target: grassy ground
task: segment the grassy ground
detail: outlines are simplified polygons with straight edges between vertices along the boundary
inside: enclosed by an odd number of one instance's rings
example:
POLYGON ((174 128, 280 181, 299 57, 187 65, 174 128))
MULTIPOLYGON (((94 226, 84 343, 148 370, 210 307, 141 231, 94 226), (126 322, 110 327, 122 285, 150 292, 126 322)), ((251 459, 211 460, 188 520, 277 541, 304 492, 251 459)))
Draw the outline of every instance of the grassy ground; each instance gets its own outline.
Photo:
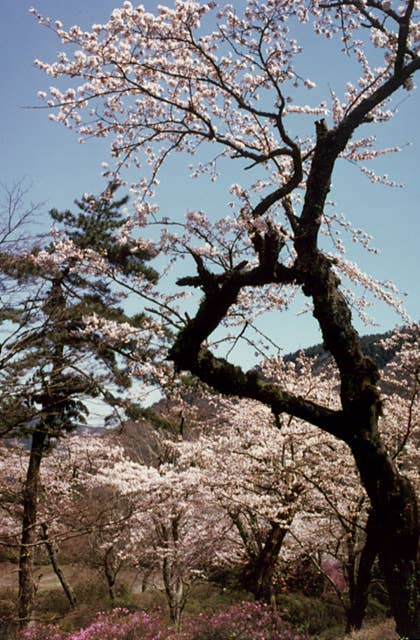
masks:
POLYGON ((384 620, 382 621, 367 623, 361 631, 351 633, 351 634, 344 636, 343 640, 398 640, 398 636, 395 631, 395 626, 393 621, 389 620, 384 620))
MULTIPOLYGON (((77 595, 78 607, 72 612, 56 577, 49 566, 42 566, 37 569, 38 584, 36 618, 46 621, 58 623, 65 630, 74 630, 87 626, 93 619, 97 611, 110 608, 109 600, 104 582, 96 572, 85 567, 74 566, 65 568, 65 572, 77 595)), ((385 620, 372 621, 360 632, 344 636, 345 622, 342 608, 332 600, 311 598, 295 593, 281 595, 278 599, 278 609, 281 616, 295 628, 314 640, 397 640, 392 623, 385 620)), ((249 594, 235 589, 202 582, 194 586, 184 615, 193 617, 204 611, 219 611, 238 601, 249 599, 249 594)), ((166 604, 164 593, 156 589, 140 592, 134 571, 125 574, 118 590, 118 606, 130 607, 165 616, 166 604)), ((16 587, 17 581, 16 566, 11 563, 0 563, 0 640, 13 640, 12 626, 6 622, 14 617, 17 592, 16 587)))

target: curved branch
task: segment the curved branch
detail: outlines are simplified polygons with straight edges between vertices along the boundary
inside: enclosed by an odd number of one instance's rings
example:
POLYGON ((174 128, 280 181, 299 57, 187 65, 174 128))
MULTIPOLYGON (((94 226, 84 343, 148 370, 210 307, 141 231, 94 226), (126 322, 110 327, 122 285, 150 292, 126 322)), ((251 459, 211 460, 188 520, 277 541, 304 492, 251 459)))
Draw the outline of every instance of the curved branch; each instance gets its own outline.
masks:
POLYGON ((271 408, 276 415, 285 412, 316 426, 340 439, 345 439, 345 434, 342 425, 343 412, 332 410, 317 403, 287 392, 277 385, 266 381, 255 371, 251 370, 246 372, 222 358, 215 358, 208 349, 201 348, 198 353, 188 352, 184 344, 184 339, 190 344, 186 329, 178 337, 170 352, 169 357, 179 369, 187 369, 201 380, 223 394, 256 400, 271 408))
POLYGON ((222 358, 216 358, 203 344, 226 316, 230 308, 236 301, 243 282, 241 276, 246 274, 235 272, 226 277, 226 281, 220 286, 214 281, 210 291, 208 287, 196 315, 178 334, 168 356, 178 370, 188 370, 221 393, 257 400, 270 407, 275 414, 286 412, 310 423, 344 440, 345 435, 342 425, 342 412, 329 409, 309 400, 290 393, 273 383, 267 381, 254 370, 246 372, 222 358))
POLYGON ((398 90, 416 71, 420 70, 420 56, 418 56, 403 67, 396 69, 395 73, 386 81, 376 89, 373 93, 362 100, 342 121, 335 130, 335 140, 339 150, 338 153, 342 151, 356 128, 365 122, 368 114, 398 90))

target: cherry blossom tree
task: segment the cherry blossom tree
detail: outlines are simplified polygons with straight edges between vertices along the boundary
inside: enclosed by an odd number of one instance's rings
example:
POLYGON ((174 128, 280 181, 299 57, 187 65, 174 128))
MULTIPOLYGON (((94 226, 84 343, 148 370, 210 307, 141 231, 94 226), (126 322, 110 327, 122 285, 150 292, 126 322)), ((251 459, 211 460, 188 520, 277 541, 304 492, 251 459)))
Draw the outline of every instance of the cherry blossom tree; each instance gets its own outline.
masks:
MULTIPOLYGON (((276 420, 271 411, 255 401, 220 398, 212 401, 220 421, 210 427, 204 417, 200 436, 178 444, 183 460, 203 468, 203 480, 211 490, 211 495, 228 515, 237 531, 237 541, 232 536, 232 543, 240 548, 244 566, 243 577, 245 586, 259 599, 272 600, 278 563, 284 561, 282 550, 285 544, 286 557, 294 559, 304 553, 330 552, 336 542, 332 537, 343 537, 342 524, 347 524, 348 514, 364 493, 357 478, 354 462, 346 446, 327 434, 320 435, 316 428, 295 418, 276 420), (346 490, 344 495, 337 478, 337 463, 346 473, 346 490)), ((291 361, 275 358, 266 359, 260 366, 265 377, 280 382, 291 392, 298 389, 308 399, 338 404, 338 380, 332 367, 325 364, 321 372, 313 360, 301 354, 291 361)))
MULTIPOLYGON (((373 131, 393 117, 400 92, 414 89, 413 75, 420 68, 418 1, 382 2, 375 0, 281 0, 249 0, 238 9, 228 4, 176 0, 173 8, 159 5, 154 14, 125 1, 104 24, 95 24, 89 32, 75 26, 66 31, 61 23, 38 16, 39 21, 55 31, 66 49, 53 64, 37 61, 37 66, 55 79, 70 78, 70 85, 38 94, 52 110, 50 118, 78 131, 79 137, 110 137, 114 166, 104 165, 104 172, 115 180, 126 172, 132 192, 139 194, 132 223, 143 228, 161 222, 163 229, 158 245, 171 261, 190 257, 196 273, 178 279, 178 286, 198 289, 203 297, 186 317, 175 305, 177 294, 158 300, 157 310, 177 332, 168 354, 177 371, 188 370, 221 393, 256 400, 269 407, 275 415, 288 414, 304 420, 349 445, 371 505, 373 543, 380 560, 399 634, 412 638, 419 637, 418 524, 416 497, 410 480, 398 470, 377 429, 382 410, 378 368, 364 353, 350 313, 356 299, 341 280, 360 285, 388 303, 397 305, 392 286, 369 278, 343 256, 339 231, 348 224, 330 210, 327 199, 338 158, 357 164, 372 182, 393 183, 386 177, 377 176, 364 162, 398 149, 378 149, 373 131), (340 406, 328 406, 293 393, 254 370, 244 371, 216 353, 210 341, 216 329, 237 327, 236 341, 245 339, 258 314, 270 309, 279 312, 286 308, 290 289, 299 289, 309 299, 327 350, 332 354, 340 376, 340 406), (224 212, 214 219, 203 210, 188 212, 182 221, 161 217, 153 198, 159 187, 159 174, 177 151, 193 163, 190 173, 216 179, 227 161, 255 178, 232 184, 224 212), (311 24, 316 35, 336 42, 336 51, 352 62, 344 90, 332 88, 325 100, 305 105, 306 95, 316 84, 300 68, 298 35, 311 24), (332 243, 332 250, 325 249, 319 235, 324 232, 332 243), (132 180, 132 166, 140 177, 132 180)), ((368 237, 355 229, 354 239, 369 247, 368 237)), ((367 298, 360 296, 362 312, 367 298)))
POLYGON ((202 481, 210 491, 210 496, 217 508, 223 510, 236 530, 236 535, 231 533, 232 554, 235 547, 243 565, 242 578, 245 588, 253 593, 257 599, 271 600, 273 596, 273 576, 284 539, 296 514, 302 507, 302 495, 307 484, 299 470, 300 465, 307 467, 306 452, 294 446, 297 426, 292 423, 279 429, 270 410, 254 401, 219 398, 215 410, 221 419, 210 428, 204 417, 199 436, 177 444, 184 464, 198 465, 202 470, 202 481))
MULTIPOLYGON (((190 459, 207 471, 203 478, 238 530, 246 562, 247 587, 258 597, 269 597, 276 565, 284 566, 285 559, 290 565, 300 556, 307 558, 337 595, 346 613, 349 629, 361 626, 368 599, 369 580, 376 555, 371 533, 367 497, 358 479, 354 461, 347 446, 326 433, 321 439, 315 428, 291 417, 277 426, 270 410, 250 400, 220 400, 213 400, 214 412, 222 418, 210 428, 204 418, 200 438, 178 445, 185 459, 190 459), (334 580, 330 574, 330 565, 336 567, 334 580)), ((383 374, 382 383, 384 410, 379 427, 398 468, 405 469, 417 489, 417 466, 416 437, 418 409, 418 326, 414 325, 395 332, 381 344, 381 349, 392 357, 383 374)), ((277 358, 268 359, 260 365, 266 378, 276 380, 291 392, 298 389, 306 398, 338 406, 338 378, 333 367, 324 361, 321 369, 318 363, 302 354, 286 362, 277 358)))
MULTIPOLYGON (((300 549, 327 579, 335 590, 346 612, 348 629, 360 628, 368 601, 368 589, 373 566, 376 559, 375 531, 372 527, 372 513, 369 509, 367 497, 359 483, 349 451, 344 448, 334 452, 338 443, 330 440, 325 459, 330 464, 323 464, 321 474, 309 477, 305 470, 303 474, 315 491, 315 495, 308 492, 304 495, 313 506, 307 512, 303 508, 292 526, 286 551, 294 557, 300 549), (332 559, 340 568, 341 581, 337 586, 323 569, 322 557, 332 559), (340 462, 340 477, 345 479, 345 490, 341 489, 336 473, 338 458, 340 462), (343 591, 342 578, 344 578, 347 594, 343 591), (314 529, 317 533, 316 537, 311 533, 314 529)), ((390 360, 382 372, 381 388, 383 401, 383 413, 379 422, 379 428, 395 463, 409 478, 418 492, 418 348, 418 325, 412 325, 395 331, 380 344, 381 348, 390 360)))
POLYGON ((212 508, 206 485, 201 480, 201 472, 188 466, 184 468, 176 463, 176 456, 168 442, 161 450, 162 461, 154 467, 131 460, 125 455, 103 465, 95 464, 97 472, 85 474, 83 485, 92 490, 107 489, 120 498, 115 502, 125 502, 129 505, 130 517, 124 519, 124 525, 128 525, 124 533, 120 520, 111 508, 109 524, 101 529, 107 538, 102 546, 105 553, 111 548, 114 555, 119 554, 120 559, 129 558, 132 565, 153 573, 153 579, 164 588, 171 620, 178 628, 192 585, 196 579, 204 576, 208 568, 218 562, 222 563, 231 552, 224 541, 226 531, 229 527, 220 510, 212 508), (113 527, 112 520, 117 520, 113 527))
POLYGON ((107 436, 74 435, 61 444, 47 460, 44 466, 43 479, 44 494, 42 512, 42 524, 47 523, 53 539, 58 543, 68 540, 79 540, 77 552, 72 555, 74 561, 81 561, 98 570, 105 578, 111 604, 115 606, 117 594, 117 579, 122 569, 138 564, 139 557, 137 543, 132 534, 135 527, 134 506, 130 500, 121 495, 116 481, 113 485, 104 486, 93 479, 104 466, 111 466, 117 462, 125 459, 124 450, 119 446, 110 442, 107 436))
MULTIPOLYGON (((77 602, 75 594, 59 562, 58 552, 66 541, 78 541, 77 549, 81 540, 88 539, 89 543, 95 544, 95 560, 100 559, 100 566, 106 576, 111 602, 115 597, 115 578, 124 564, 123 549, 129 546, 130 513, 120 494, 116 495, 92 490, 92 483, 86 482, 102 465, 109 465, 125 457, 123 450, 117 446, 110 447, 106 439, 95 436, 76 436, 66 437, 62 435, 60 446, 54 449, 45 457, 39 471, 37 502, 37 516, 30 551, 31 555, 45 547, 53 569, 62 586, 71 608, 75 608, 77 602), (111 539, 115 545, 108 544, 111 539)), ((24 501, 27 471, 32 456, 30 450, 20 443, 10 441, 2 445, 2 454, 0 468, 0 511, 2 515, 2 525, 0 533, 0 543, 10 550, 15 550, 18 558, 21 545, 22 522, 24 517, 24 501)), ((77 552, 73 557, 76 562, 79 558, 77 552)), ((84 562, 91 563, 84 555, 84 562)))

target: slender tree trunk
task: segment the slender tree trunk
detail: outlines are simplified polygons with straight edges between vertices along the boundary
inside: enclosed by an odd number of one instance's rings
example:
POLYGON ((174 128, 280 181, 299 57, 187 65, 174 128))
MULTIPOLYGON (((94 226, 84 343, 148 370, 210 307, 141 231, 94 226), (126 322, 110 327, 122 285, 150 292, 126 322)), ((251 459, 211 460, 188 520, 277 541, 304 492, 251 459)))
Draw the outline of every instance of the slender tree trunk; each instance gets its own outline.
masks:
POLYGON ((151 568, 144 571, 141 581, 141 591, 143 594, 146 590, 148 586, 149 579, 153 572, 152 568, 151 568))
POLYGON ((111 604, 114 608, 116 601, 115 580, 113 576, 112 576, 108 573, 106 573, 107 582, 108 586, 108 592, 111 604))
POLYGON ((18 601, 19 628, 25 628, 29 623, 34 605, 35 593, 34 568, 34 547, 36 543, 36 531, 40 475, 40 469, 47 435, 46 431, 41 428, 34 431, 32 439, 29 462, 23 493, 23 513, 18 578, 19 582, 18 601))
POLYGON ((257 600, 262 600, 270 604, 272 600, 272 583, 275 567, 287 529, 277 523, 273 523, 271 530, 260 553, 248 563, 243 572, 243 579, 245 588, 253 594, 257 600))
POLYGON ((378 553, 377 528, 373 520, 372 513, 369 516, 366 528, 366 539, 361 553, 357 570, 357 574, 351 582, 350 594, 350 606, 347 612, 347 626, 346 631, 349 632, 354 629, 357 630, 361 628, 365 616, 368 599, 368 592, 373 565, 378 553))
POLYGON ((165 558, 162 567, 162 574, 169 610, 170 619, 178 632, 181 626, 181 620, 186 601, 186 595, 184 585, 182 579, 177 575, 176 568, 175 569, 171 566, 171 562, 165 558))
POLYGON ((116 598, 115 586, 116 578, 116 572, 114 568, 113 569, 112 556, 113 551, 111 547, 107 551, 104 558, 104 571, 107 582, 108 588, 108 592, 110 600, 112 606, 115 606, 116 598))
POLYGON ((56 552, 54 545, 50 540, 48 534, 48 528, 46 523, 42 523, 41 527, 42 533, 42 540, 43 540, 49 556, 51 564, 56 575, 60 582, 60 583, 72 609, 76 608, 76 597, 60 566, 59 565, 56 552))

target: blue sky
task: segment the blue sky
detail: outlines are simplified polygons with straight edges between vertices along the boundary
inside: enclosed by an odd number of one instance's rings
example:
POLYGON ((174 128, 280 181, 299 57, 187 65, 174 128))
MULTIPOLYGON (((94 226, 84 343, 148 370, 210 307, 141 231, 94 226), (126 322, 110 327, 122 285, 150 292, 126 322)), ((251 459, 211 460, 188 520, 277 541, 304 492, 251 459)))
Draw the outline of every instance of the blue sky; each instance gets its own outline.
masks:
MULTIPOLYGON (((70 207, 75 199, 85 192, 98 193, 104 184, 100 174, 100 162, 108 159, 105 144, 99 140, 79 146, 75 134, 49 121, 45 110, 29 108, 38 105, 36 91, 47 89, 51 81, 33 66, 33 59, 52 61, 61 46, 54 35, 40 26, 28 11, 32 5, 42 13, 62 21, 65 27, 78 23, 86 29, 96 22, 104 22, 118 2, 114 0, 3 0, 0 29, 3 54, 0 59, 2 84, 0 135, 2 153, 0 159, 1 183, 8 185, 24 177, 32 186, 31 195, 33 200, 46 202, 43 209, 70 207)), ((393 280, 400 289, 407 292, 406 308, 413 320, 420 320, 420 300, 418 296, 420 220, 419 214, 420 192, 420 139, 418 122, 419 104, 418 94, 401 93, 399 112, 395 119, 377 131, 385 146, 410 143, 400 154, 382 159, 378 170, 406 184, 405 189, 393 189, 372 185, 353 167, 339 165, 333 187, 332 196, 356 227, 360 226, 374 236, 374 245, 382 250, 380 256, 375 257, 357 252, 347 257, 356 257, 364 271, 368 271, 379 279, 393 280)), ((320 341, 316 326, 310 316, 295 316, 299 304, 286 319, 282 317, 278 339, 286 352, 320 341)), ((329 88, 342 80, 341 69, 332 57, 319 44, 319 58, 307 57, 308 76, 317 75, 318 87, 328 98, 329 88)), ((399 317, 381 304, 373 312, 379 327, 359 327, 364 333, 387 330, 399 322, 399 317)), ((175 166, 165 175, 172 202, 177 181, 175 166)), ((231 175, 225 177, 230 183, 240 181, 236 165, 231 175)), ((178 197, 178 207, 194 205, 184 193, 182 199, 178 197)), ((150 11, 157 3, 148 0, 144 3, 150 11)), ((197 189, 191 189, 191 200, 197 199, 197 189)))

